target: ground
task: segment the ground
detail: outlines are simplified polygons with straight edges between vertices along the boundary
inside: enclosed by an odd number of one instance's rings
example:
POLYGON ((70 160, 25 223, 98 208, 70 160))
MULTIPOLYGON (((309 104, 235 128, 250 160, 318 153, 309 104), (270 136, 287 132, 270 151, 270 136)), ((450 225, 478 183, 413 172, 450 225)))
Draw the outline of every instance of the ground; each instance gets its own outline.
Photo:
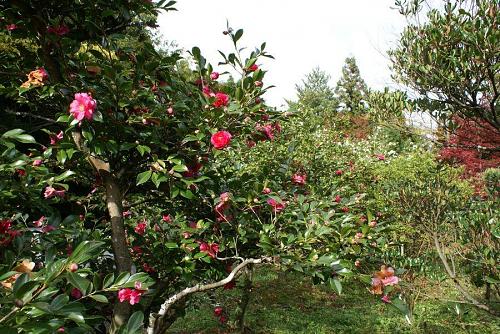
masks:
MULTIPOLYGON (((321 334, 342 333, 475 333, 500 333, 500 321, 468 306, 461 306, 462 314, 458 315, 455 308, 455 303, 440 301, 436 298, 452 300, 459 299, 452 288, 443 283, 424 281, 415 307, 413 323, 409 325, 400 312, 390 306, 383 304, 378 298, 371 295, 361 283, 354 282, 345 284, 343 294, 338 296, 326 287, 312 285, 308 279, 296 274, 286 274, 260 268, 256 276, 254 289, 246 318, 246 323, 249 333, 269 334, 307 333, 321 334)), ((227 310, 234 308, 234 298, 240 292, 236 289, 230 292, 220 291, 211 296, 207 295, 200 295, 195 298, 194 304, 184 318, 178 319, 168 333, 173 334, 198 333, 232 333, 229 329, 220 325, 212 312, 217 301, 227 310)))

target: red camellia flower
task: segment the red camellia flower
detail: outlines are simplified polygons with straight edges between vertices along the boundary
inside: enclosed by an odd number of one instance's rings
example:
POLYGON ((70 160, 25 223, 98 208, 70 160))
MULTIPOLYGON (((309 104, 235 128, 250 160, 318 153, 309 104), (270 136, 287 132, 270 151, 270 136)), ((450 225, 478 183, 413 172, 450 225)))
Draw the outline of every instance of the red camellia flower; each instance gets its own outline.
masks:
POLYGON ((250 68, 249 66, 247 70, 250 72, 256 71, 259 67, 257 66, 259 65, 254 64, 250 66, 250 68))
POLYGON ((77 288, 73 288, 71 291, 70 295, 75 299, 79 299, 83 296, 82 292, 78 289, 77 288))
POLYGON ((70 29, 65 25, 63 24, 61 25, 55 26, 51 26, 47 28, 47 32, 50 33, 55 34, 59 36, 62 36, 68 33, 69 33, 70 29))
POLYGON ((214 314, 216 317, 220 317, 221 316, 223 312, 223 308, 221 307, 215 307, 214 310, 214 314))
POLYGON ((126 288, 122 289, 119 290, 118 294, 118 298, 120 302, 128 301, 131 306, 140 302, 140 298, 141 296, 146 290, 142 290, 142 284, 139 282, 135 282, 135 289, 126 288))
POLYGON ((210 78, 213 80, 217 80, 219 77, 219 73, 214 71, 214 73, 213 71, 210 75, 210 78))
POLYGON ((163 215, 162 218, 163 221, 168 223, 172 222, 172 218, 169 214, 167 215, 163 215))
POLYGON ((342 199, 340 195, 336 195, 335 200, 336 203, 340 203, 342 199))
POLYGON ((383 154, 375 154, 375 156, 378 160, 383 161, 385 160, 385 155, 383 154))
POLYGON ((292 177, 292 181, 294 184, 301 185, 305 185, 307 179, 307 175, 305 174, 293 174, 292 177))
POLYGON ((8 31, 12 31, 17 29, 17 25, 15 24, 10 24, 6 26, 6 28, 8 31))
POLYGON ((230 281, 231 282, 225 284, 223 288, 225 290, 230 290, 236 287, 236 282, 234 280, 230 281))
POLYGON ((268 205, 270 205, 273 209, 274 212, 277 213, 281 212, 285 207, 285 204, 281 202, 279 202, 272 198, 271 198, 267 200, 268 205))
POLYGON ((215 101, 213 102, 213 106, 217 108, 224 106, 227 106, 229 102, 229 97, 227 94, 220 92, 219 92, 215 94, 215 101))
POLYGON ((348 207, 344 207, 343 206, 342 211, 345 213, 349 212, 349 208, 348 207))
POLYGON ((142 221, 135 226, 134 230, 137 234, 142 235, 144 235, 147 225, 145 221, 142 221))
POLYGON ((214 147, 215 148, 220 150, 228 146, 230 143, 232 136, 228 131, 219 131, 217 132, 211 136, 211 142, 214 147))
POLYGON ((216 243, 211 243, 209 244, 205 242, 201 242, 199 247, 201 252, 208 254, 211 258, 215 258, 219 250, 219 245, 216 243))
POLYGON ((337 173, 335 174, 339 176, 343 174, 343 171, 339 169, 338 171, 337 169, 335 173, 337 173))

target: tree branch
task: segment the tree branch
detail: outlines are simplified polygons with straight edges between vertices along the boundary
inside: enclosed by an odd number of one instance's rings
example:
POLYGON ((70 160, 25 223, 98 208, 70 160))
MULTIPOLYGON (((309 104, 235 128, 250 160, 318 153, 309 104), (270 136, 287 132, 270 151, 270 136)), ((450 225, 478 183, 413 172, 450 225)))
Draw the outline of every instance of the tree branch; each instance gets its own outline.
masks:
POLYGON ((160 334, 164 333, 166 329, 163 323, 164 322, 164 318, 170 308, 177 302, 192 294, 222 287, 233 280, 242 269, 249 265, 259 264, 262 263, 269 262, 273 259, 266 257, 262 258, 256 259, 246 259, 233 269, 227 277, 219 281, 203 285, 204 284, 198 284, 192 287, 187 288, 177 293, 170 297, 162 304, 158 313, 150 316, 149 325, 147 329, 147 334, 160 334))

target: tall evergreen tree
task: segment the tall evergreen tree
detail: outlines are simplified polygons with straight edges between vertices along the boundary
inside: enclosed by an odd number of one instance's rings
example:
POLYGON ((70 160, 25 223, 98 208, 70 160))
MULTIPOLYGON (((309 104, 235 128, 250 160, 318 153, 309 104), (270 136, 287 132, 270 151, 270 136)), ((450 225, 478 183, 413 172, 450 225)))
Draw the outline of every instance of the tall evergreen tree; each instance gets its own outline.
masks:
POLYGON ((338 82, 335 91, 336 98, 338 99, 339 105, 339 110, 355 114, 365 113, 366 109, 366 104, 368 93, 367 85, 362 78, 354 57, 349 57, 345 59, 345 64, 342 69, 342 77, 338 82))
POLYGON ((313 110, 315 113, 320 114, 331 112, 336 109, 337 104, 332 87, 329 86, 330 75, 316 66, 310 73, 306 75, 301 84, 296 84, 296 89, 298 97, 298 104, 313 110))

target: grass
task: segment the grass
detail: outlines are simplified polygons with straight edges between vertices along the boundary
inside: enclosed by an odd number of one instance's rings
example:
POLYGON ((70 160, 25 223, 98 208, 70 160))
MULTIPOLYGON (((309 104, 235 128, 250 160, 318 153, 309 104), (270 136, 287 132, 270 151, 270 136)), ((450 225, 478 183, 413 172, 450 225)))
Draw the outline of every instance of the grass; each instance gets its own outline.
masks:
MULTIPOLYGON (((339 297, 326 287, 312 285, 308 279, 297 274, 285 274, 262 268, 257 273, 250 303, 245 320, 249 333, 270 334, 309 333, 319 334, 346 333, 441 333, 449 334, 462 333, 500 333, 500 321, 468 306, 462 306, 463 314, 459 317, 454 310, 454 303, 437 301, 433 297, 457 299, 456 293, 449 287, 428 282, 421 288, 427 299, 420 298, 415 307, 413 324, 409 325, 396 309, 381 302, 358 283, 344 284, 343 294, 339 297)), ((240 293, 237 288, 231 291, 219 291, 213 294, 203 294, 195 297, 185 317, 178 319, 167 333, 174 334, 200 333, 204 334, 221 333, 232 333, 228 328, 219 324, 212 311, 216 303, 220 303, 226 310, 234 309, 240 293)))

